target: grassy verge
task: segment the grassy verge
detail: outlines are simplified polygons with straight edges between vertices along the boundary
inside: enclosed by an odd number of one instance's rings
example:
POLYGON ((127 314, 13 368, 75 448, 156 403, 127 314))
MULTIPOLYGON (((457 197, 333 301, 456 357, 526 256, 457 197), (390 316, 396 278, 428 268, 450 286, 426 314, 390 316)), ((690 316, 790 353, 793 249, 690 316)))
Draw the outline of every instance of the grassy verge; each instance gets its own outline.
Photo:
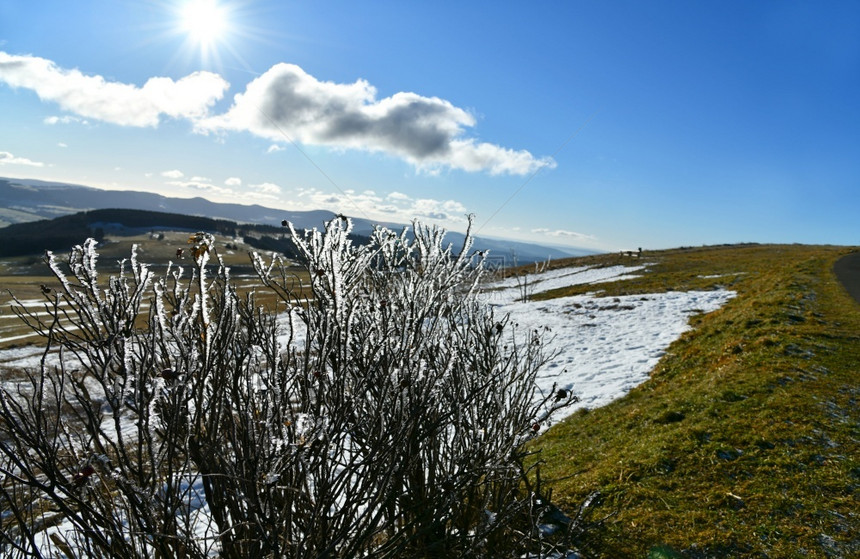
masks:
MULTIPOLYGON (((604 521, 590 530, 582 551, 596 557, 654 557, 657 548, 674 551, 685 557, 860 557, 859 491, 860 487, 860 309, 831 274, 833 263, 850 250, 830 247, 752 245, 667 251, 644 256, 651 268, 639 278, 599 286, 607 296, 720 287, 736 290, 738 296, 717 312, 692 318, 694 328, 671 346, 646 383, 605 408, 577 413, 548 432, 536 444, 542 448, 542 476, 550 482, 555 500, 563 509, 575 510, 587 495, 599 490, 600 497, 589 518, 604 521)), ((539 295, 549 297, 595 290, 595 286, 583 286, 539 295)), ((617 256, 605 256, 593 263, 613 264, 617 256)))

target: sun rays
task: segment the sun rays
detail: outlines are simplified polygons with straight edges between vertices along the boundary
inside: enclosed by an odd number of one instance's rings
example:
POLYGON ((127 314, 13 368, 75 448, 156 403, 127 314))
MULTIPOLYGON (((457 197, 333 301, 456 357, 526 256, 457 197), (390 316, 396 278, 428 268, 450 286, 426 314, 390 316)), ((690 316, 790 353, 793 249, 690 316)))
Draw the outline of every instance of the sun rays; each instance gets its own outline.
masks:
POLYGON ((202 48, 207 48, 220 39, 229 31, 229 15, 227 7, 219 4, 214 0, 191 0, 181 8, 181 26, 188 34, 190 39, 202 48))
POLYGON ((222 57, 226 52, 242 66, 247 67, 234 43, 239 37, 247 38, 248 32, 243 31, 236 2, 228 0, 188 0, 175 8, 172 32, 184 37, 183 54, 187 56, 193 53, 198 56, 201 65, 221 72, 223 65, 222 57))

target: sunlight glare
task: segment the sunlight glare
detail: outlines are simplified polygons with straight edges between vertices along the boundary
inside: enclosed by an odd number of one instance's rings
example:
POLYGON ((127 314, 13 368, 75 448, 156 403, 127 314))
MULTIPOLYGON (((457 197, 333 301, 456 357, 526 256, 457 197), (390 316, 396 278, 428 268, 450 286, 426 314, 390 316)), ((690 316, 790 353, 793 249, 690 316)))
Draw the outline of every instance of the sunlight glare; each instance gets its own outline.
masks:
POLYGON ((203 45, 216 41, 226 29, 227 25, 224 9, 214 0, 190 0, 182 10, 182 24, 193 40, 203 45))

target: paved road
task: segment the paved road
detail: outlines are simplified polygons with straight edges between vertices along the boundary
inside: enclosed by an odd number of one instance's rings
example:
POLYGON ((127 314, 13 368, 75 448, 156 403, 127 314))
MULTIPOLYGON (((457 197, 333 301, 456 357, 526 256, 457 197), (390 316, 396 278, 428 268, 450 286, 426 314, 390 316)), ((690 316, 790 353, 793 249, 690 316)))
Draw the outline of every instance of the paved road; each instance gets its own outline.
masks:
POLYGON ((851 296, 860 304, 860 252, 854 252, 838 260, 834 266, 834 271, 838 279, 845 287, 851 296))

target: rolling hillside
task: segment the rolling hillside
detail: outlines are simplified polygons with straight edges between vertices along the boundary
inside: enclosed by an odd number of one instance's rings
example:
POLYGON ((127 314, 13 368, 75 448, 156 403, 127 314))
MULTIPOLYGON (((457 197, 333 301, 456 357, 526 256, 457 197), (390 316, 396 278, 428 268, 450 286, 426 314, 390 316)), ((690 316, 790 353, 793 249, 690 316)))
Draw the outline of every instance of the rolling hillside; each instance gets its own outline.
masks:
MULTIPOLYGON (((553 489, 553 499, 566 511, 575 511, 591 497, 580 548, 587 557, 711 558, 734 557, 860 557, 860 406, 860 380, 856 371, 860 356, 860 308, 834 276, 833 263, 856 248, 794 245, 742 245, 681 249, 645 254, 650 268, 638 277, 599 286, 603 297, 722 288, 737 292, 737 296, 717 312, 691 317, 692 329, 671 345, 646 382, 605 407, 578 412, 550 430, 535 446, 542 448, 542 481, 553 489)), ((583 285, 536 294, 534 298, 553 298, 593 291, 595 286, 583 285)), ((604 266, 616 257, 605 255, 577 261, 604 266)))

